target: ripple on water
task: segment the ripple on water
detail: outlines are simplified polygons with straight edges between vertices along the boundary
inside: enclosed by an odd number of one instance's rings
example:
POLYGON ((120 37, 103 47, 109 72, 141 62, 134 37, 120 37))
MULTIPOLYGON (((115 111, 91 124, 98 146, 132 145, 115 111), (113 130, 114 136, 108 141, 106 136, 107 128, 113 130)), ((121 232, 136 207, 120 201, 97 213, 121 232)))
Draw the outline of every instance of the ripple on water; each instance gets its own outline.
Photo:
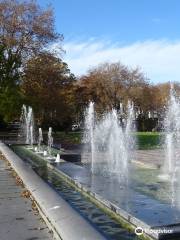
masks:
POLYGON ((89 221, 94 225, 102 232, 107 236, 107 239, 116 240, 134 240, 138 238, 133 234, 122 228, 122 226, 113 219, 107 215, 93 203, 88 201, 84 196, 66 183, 58 178, 52 173, 50 176, 48 173, 49 179, 48 177, 48 182, 53 185, 53 186, 62 197, 75 209, 85 218, 89 221))

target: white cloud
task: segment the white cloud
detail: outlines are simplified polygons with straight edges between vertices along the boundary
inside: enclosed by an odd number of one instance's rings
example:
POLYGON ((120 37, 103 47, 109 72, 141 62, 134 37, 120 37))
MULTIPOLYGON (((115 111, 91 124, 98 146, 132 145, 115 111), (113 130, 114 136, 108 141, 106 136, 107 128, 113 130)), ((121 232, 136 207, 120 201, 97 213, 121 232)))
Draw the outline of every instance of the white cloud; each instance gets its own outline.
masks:
POLYGON ((89 68, 97 65, 105 61, 112 62, 120 61, 125 64, 131 67, 140 67, 143 72, 150 78, 152 82, 175 81, 180 81, 180 41, 173 42, 166 40, 151 40, 142 42, 138 42, 128 45, 124 45, 109 43, 111 42, 90 40, 86 42, 68 42, 64 44, 64 48, 66 52, 64 57, 65 61, 69 64, 71 71, 77 75, 84 74, 89 68))

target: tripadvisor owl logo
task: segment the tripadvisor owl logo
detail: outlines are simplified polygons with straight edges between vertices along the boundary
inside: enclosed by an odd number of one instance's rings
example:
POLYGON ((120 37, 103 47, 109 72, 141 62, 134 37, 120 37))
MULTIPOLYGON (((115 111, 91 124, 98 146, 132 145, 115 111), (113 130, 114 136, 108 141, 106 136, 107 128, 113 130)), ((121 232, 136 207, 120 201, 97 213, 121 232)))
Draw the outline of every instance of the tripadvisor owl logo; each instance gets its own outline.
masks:
POLYGON ((147 228, 143 229, 142 227, 139 227, 135 228, 135 234, 139 236, 143 234, 143 233, 148 234, 171 234, 173 233, 173 229, 168 228, 152 229, 145 229, 147 228))
POLYGON ((137 227, 136 229, 135 227, 135 234, 139 236, 143 234, 143 229, 141 227, 137 227))

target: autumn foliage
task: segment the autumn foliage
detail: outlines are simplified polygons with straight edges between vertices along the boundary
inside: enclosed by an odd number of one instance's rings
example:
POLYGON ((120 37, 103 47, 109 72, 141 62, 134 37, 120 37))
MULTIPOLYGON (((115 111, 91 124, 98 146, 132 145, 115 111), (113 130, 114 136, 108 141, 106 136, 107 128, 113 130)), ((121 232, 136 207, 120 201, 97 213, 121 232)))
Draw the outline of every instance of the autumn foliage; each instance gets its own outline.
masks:
MULTIPOLYGON (((49 7, 43 9, 33 0, 26 1, 12 0, 0 0, 0 120, 7 122, 19 119, 21 106, 24 103, 33 107, 38 124, 46 126, 50 125, 59 129, 66 129, 70 128, 73 122, 77 123, 82 121, 84 109, 88 105, 89 101, 94 101, 98 113, 100 114, 113 108, 118 110, 122 102, 125 106, 128 100, 133 101, 136 109, 140 109, 142 114, 139 118, 139 125, 141 130, 147 130, 152 128, 147 127, 146 118, 148 112, 157 112, 157 117, 163 110, 169 95, 170 84, 166 83, 153 85, 139 68, 131 68, 119 62, 111 63, 103 63, 91 69, 83 76, 76 78, 71 72, 67 64, 55 53, 51 50, 50 46, 57 41, 61 43, 63 36, 57 33, 54 26, 54 17, 53 10, 49 7)), ((180 93, 180 85, 175 83, 176 90, 180 93)), ((59 44, 58 52, 61 49, 61 44, 59 44)))

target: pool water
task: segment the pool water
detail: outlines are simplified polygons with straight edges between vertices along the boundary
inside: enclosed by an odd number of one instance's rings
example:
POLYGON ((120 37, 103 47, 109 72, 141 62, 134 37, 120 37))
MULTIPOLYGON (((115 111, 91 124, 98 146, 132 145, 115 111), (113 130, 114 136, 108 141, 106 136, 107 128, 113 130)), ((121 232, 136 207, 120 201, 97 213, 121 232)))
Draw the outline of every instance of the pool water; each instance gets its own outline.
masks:
MULTIPOLYGON (((117 207, 124 210, 143 222, 153 227, 157 226, 162 227, 173 224, 179 224, 180 220, 180 211, 175 207, 171 207, 171 196, 170 187, 167 182, 162 182, 159 178, 159 169, 147 169, 138 167, 132 164, 129 173, 129 181, 127 186, 122 186, 113 175, 111 178, 95 174, 92 175, 88 165, 75 164, 67 162, 56 164, 55 167, 75 181, 79 183, 89 191, 97 194, 117 207)), ((28 160, 35 169, 36 172, 49 184, 82 215, 110 239, 136 239, 136 236, 123 229, 122 226, 91 202, 83 195, 70 186, 58 177, 51 171, 47 169, 45 160, 36 154, 22 146, 17 146, 13 148, 17 154, 23 159, 28 160), (99 216, 99 210, 101 214, 99 216)))
POLYGON ((69 185, 59 177, 51 170, 47 168, 45 161, 41 160, 35 156, 31 157, 25 152, 21 149, 17 147, 12 147, 16 152, 24 161, 28 161, 32 166, 34 171, 46 182, 66 201, 81 215, 88 221, 100 232, 109 240, 138 240, 137 236, 133 233, 123 228, 120 223, 105 213, 93 203, 89 201, 86 197, 69 185))

